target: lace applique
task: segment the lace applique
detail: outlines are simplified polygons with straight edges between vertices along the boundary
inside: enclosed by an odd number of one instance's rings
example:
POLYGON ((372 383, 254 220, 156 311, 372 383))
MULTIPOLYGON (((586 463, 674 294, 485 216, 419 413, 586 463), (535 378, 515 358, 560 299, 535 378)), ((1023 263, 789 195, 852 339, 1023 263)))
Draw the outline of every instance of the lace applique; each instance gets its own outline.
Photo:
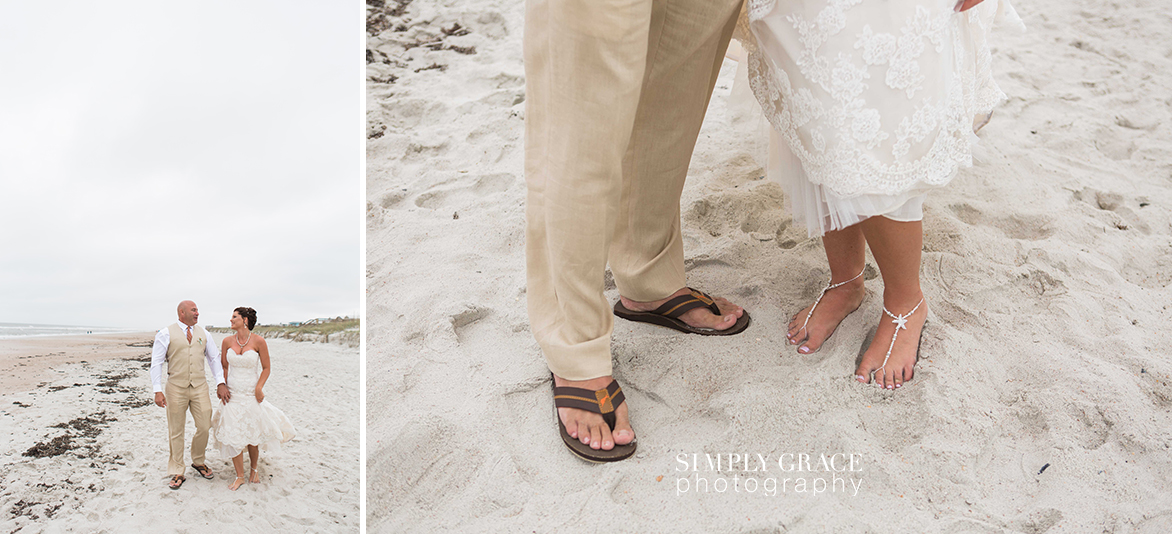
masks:
POLYGON ((971 164, 970 134, 975 114, 988 112, 1005 97, 991 77, 991 56, 985 35, 995 13, 1008 7, 1000 0, 989 0, 962 15, 945 9, 935 14, 913 0, 892 0, 909 4, 907 19, 884 24, 882 15, 896 7, 852 0, 829 0, 820 9, 798 12, 810 3, 777 4, 771 0, 749 0, 738 24, 738 38, 742 33, 750 87, 774 129, 801 161, 808 181, 825 186, 843 199, 863 194, 894 195, 922 185, 943 185, 961 165, 971 164), (796 47, 769 51, 780 61, 792 61, 789 72, 773 63, 752 32, 784 29, 791 26, 794 36, 772 36, 763 43, 797 43, 796 47), (776 17, 769 25, 755 23, 765 16, 776 17), (846 43, 838 35, 849 30, 846 43), (884 124, 884 117, 899 123, 884 124))
POLYGON ((747 9, 748 20, 759 20, 773 10, 776 0, 758 0, 745 3, 742 8, 742 13, 745 14, 747 9))
POLYGON ((863 32, 858 35, 854 48, 863 50, 863 59, 870 65, 879 65, 888 63, 898 47, 894 36, 886 33, 878 34, 874 33, 869 24, 863 27, 863 32))
POLYGON ((821 101, 815 98, 811 91, 806 88, 801 88, 793 94, 792 105, 792 125, 795 127, 802 127, 812 120, 821 119, 824 115, 824 110, 821 101))

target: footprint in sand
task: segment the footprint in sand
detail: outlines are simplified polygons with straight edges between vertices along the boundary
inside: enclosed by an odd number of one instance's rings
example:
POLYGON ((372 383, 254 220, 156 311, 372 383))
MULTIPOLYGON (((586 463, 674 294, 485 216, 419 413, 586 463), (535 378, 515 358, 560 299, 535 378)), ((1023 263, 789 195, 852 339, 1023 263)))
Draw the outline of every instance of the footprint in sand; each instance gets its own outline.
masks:
POLYGON ((1027 273, 1021 274, 1014 284, 1024 293, 1040 296, 1055 296, 1065 294, 1067 290, 1063 281, 1055 278, 1049 274, 1043 271, 1034 269, 1027 273))
POLYGON ((397 207, 409 194, 407 189, 403 188, 398 188, 381 196, 378 201, 378 206, 384 209, 392 209, 397 207))
POLYGON ((1117 216, 1113 222, 1114 226, 1121 230, 1136 230, 1148 236, 1151 232, 1150 227, 1145 223, 1136 210, 1148 206, 1147 202, 1141 199, 1129 200, 1119 193, 1101 191, 1089 187, 1074 192, 1072 196, 1074 200, 1084 202, 1097 209, 1110 212, 1117 216))
POLYGON ((429 209, 448 208, 457 208, 472 204, 483 205, 487 196, 506 191, 518 181, 515 175, 507 173, 479 175, 470 179, 461 178, 432 188, 416 197, 414 202, 416 206, 429 209))
POLYGON ((1071 406, 1069 415, 1082 424, 1082 428, 1076 429, 1075 436, 1079 441, 1080 446, 1088 450, 1096 450, 1107 442, 1114 422, 1109 419, 1100 407, 1085 405, 1082 406, 1071 406))
POLYGON ((1158 379, 1154 373, 1142 368, 1140 375, 1143 386, 1143 390, 1151 400, 1153 404, 1166 410, 1172 406, 1172 386, 1166 381, 1158 379))
POLYGON ((370 455, 368 471, 372 486, 392 488, 389 492, 379 492, 375 499, 383 510, 404 506, 418 505, 425 510, 436 509, 440 504, 457 499, 477 475, 484 461, 481 452, 485 446, 476 442, 476 433, 457 428, 443 421, 431 420, 426 423, 414 420, 406 423, 393 440, 370 455))
POLYGON ((782 200, 783 196, 780 187, 770 182, 755 186, 722 191, 705 197, 693 202, 684 214, 684 219, 687 225, 700 228, 713 237, 718 237, 736 230, 754 237, 758 241, 778 239, 789 226, 791 219, 785 212, 782 200))
POLYGON ((1121 131, 1117 129, 1104 127, 1095 132, 1094 145, 1099 152, 1111 159, 1118 161, 1131 159, 1132 156, 1137 149, 1137 145, 1131 137, 1136 132, 1130 131, 1121 131))
POLYGON ((500 40, 509 35, 507 24, 507 19, 501 13, 493 11, 488 11, 478 15, 474 23, 470 25, 473 31, 494 40, 500 40))
POLYGON ((381 101, 377 103, 380 122, 394 131, 404 132, 415 129, 424 124, 434 124, 448 111, 449 106, 441 102, 430 101, 421 99, 403 98, 395 98, 381 101))
POLYGON ((1053 232, 1051 217, 1033 215, 1013 214, 1006 217, 997 217, 988 215, 979 209, 967 203, 949 205, 949 209, 960 221, 973 226, 984 226, 996 228, 1012 239, 1033 240, 1040 240, 1049 237, 1053 232))
POLYGON ((1019 530, 1023 532, 1041 533, 1047 531, 1065 518, 1061 511, 1053 508, 1041 508, 1032 511, 1024 518, 1012 522, 1011 525, 1017 527, 1013 530, 1019 530))
POLYGON ((464 310, 451 316, 450 319, 453 331, 459 343, 464 343, 468 330, 474 325, 492 314, 492 309, 475 306, 471 306, 464 310))

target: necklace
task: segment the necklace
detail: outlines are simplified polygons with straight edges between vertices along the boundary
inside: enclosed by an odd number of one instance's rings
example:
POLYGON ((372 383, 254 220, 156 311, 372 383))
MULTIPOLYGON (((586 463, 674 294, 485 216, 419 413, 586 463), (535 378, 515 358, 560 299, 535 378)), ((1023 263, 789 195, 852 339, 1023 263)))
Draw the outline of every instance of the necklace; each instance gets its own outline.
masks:
POLYGON ((250 341, 251 337, 251 332, 249 332, 249 336, 248 337, 244 343, 239 342, 238 337, 238 335, 234 335, 234 339, 237 341, 238 345, 242 348, 250 341))

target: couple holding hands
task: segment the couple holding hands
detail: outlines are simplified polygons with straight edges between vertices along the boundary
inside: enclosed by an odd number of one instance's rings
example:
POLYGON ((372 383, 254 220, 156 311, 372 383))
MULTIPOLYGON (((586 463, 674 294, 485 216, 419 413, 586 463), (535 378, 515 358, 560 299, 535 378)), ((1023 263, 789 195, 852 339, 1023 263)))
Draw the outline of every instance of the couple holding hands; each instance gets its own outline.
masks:
POLYGON ((230 322, 234 334, 222 340, 217 354, 214 341, 206 330, 198 325, 199 311, 194 301, 182 301, 178 307, 178 321, 157 332, 152 349, 151 377, 155 394, 155 404, 166 409, 170 452, 168 468, 170 490, 180 489, 185 480, 184 456, 186 416, 191 413, 196 429, 191 445, 192 466, 201 477, 211 480, 214 476, 205 459, 209 429, 214 430, 216 445, 225 458, 232 458, 236 476, 229 489, 235 491, 245 483, 243 456, 248 451, 251 465, 248 483, 259 483, 260 447, 270 452, 294 437, 295 429, 283 412, 265 399, 263 389, 270 375, 270 358, 267 344, 261 336, 251 333, 258 319, 253 308, 239 307, 233 311, 230 322), (216 393, 221 405, 213 413, 205 371, 205 362, 216 382, 216 393), (166 366, 165 383, 163 375, 164 362, 166 366))
POLYGON ((822 236, 831 276, 819 296, 795 314, 787 326, 787 340, 802 353, 814 353, 864 300, 865 250, 869 246, 883 279, 883 309, 874 338, 854 373, 856 380, 894 391, 913 378, 921 333, 929 313, 919 280, 922 239, 922 205, 927 191, 948 184, 959 168, 971 165, 975 133, 1005 97, 992 78, 988 33, 995 19, 1017 17, 1005 0, 746 0, 527 0, 524 45, 526 77, 527 293, 530 324, 553 375, 553 394, 563 441, 578 457, 597 462, 622 460, 635 453, 635 439, 621 387, 612 378, 610 343, 614 316, 704 335, 734 335, 749 327, 750 315, 740 305, 686 286, 679 203, 692 152, 731 38, 740 41, 750 87, 772 129, 768 173, 785 187, 795 222, 804 223, 810 236, 822 236), (621 297, 612 307, 602 292, 608 263, 621 297))

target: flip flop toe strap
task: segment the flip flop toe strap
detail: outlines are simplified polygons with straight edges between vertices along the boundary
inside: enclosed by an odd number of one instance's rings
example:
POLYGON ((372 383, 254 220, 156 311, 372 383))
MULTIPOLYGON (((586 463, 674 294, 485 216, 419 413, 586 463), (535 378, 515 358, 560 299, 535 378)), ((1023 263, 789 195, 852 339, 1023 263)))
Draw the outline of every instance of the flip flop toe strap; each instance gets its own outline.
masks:
POLYGON ((606 422, 613 428, 615 421, 614 410, 625 401, 625 397, 617 381, 612 381, 605 389, 593 390, 571 387, 554 387, 554 403, 556 407, 563 407, 580 409, 595 413, 601 414, 606 422))
POLYGON ((706 308, 717 316, 721 315, 720 309, 709 295, 689 287, 690 293, 673 298, 651 312, 652 313, 677 319, 684 314, 694 309, 701 308, 706 308))

